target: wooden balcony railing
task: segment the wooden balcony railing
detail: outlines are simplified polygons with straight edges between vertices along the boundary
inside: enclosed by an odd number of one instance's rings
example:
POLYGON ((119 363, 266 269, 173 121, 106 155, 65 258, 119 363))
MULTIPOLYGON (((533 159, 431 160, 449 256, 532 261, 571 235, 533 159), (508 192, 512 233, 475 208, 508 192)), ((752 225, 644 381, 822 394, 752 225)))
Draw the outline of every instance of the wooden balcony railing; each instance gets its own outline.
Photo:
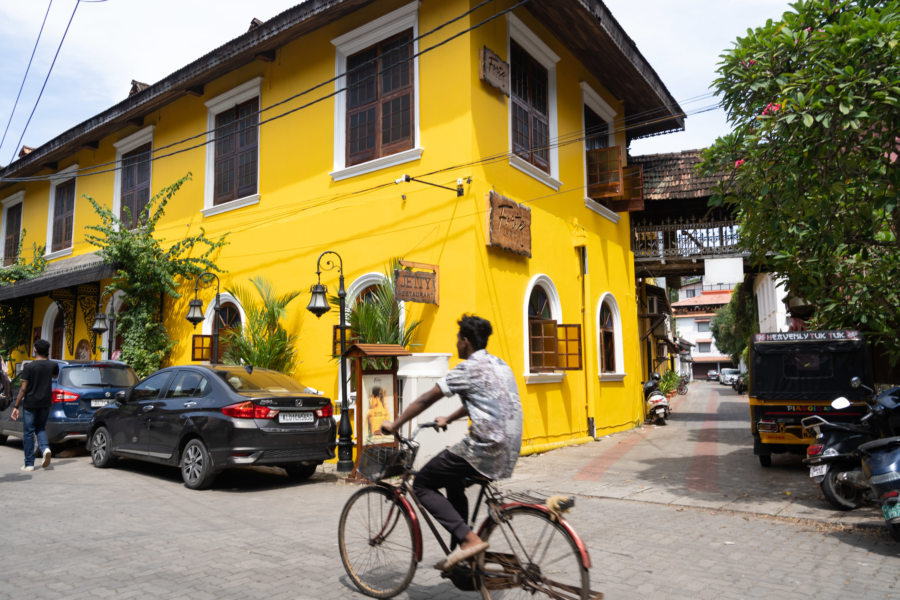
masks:
POLYGON ((632 228, 632 247, 636 260, 671 260, 679 258, 704 258, 720 256, 740 256, 744 254, 739 246, 740 234, 735 221, 704 221, 697 219, 680 219, 676 221, 668 220, 662 223, 633 223, 632 228))

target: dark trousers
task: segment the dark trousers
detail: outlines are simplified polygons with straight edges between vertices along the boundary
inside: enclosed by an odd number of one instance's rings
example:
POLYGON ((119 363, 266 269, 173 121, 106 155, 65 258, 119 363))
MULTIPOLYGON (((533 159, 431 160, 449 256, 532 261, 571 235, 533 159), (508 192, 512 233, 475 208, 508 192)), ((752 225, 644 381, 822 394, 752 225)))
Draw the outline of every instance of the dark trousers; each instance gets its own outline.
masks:
POLYGON ((466 460, 444 449, 443 451, 429 461, 415 476, 413 487, 415 494, 429 512, 452 536, 451 547, 458 545, 471 530, 467 523, 468 515, 468 502, 465 492, 466 478, 483 478, 466 460), (446 497, 436 490, 446 489, 446 497))

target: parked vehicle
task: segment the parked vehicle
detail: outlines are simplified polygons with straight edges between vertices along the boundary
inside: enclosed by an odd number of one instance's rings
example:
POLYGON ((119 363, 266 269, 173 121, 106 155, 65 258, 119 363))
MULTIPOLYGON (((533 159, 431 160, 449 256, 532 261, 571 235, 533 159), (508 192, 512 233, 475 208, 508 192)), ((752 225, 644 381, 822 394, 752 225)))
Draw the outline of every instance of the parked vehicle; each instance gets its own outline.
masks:
POLYGON ((849 384, 852 377, 861 373, 865 382, 871 382, 871 365, 864 340, 858 331, 843 330, 763 333, 755 335, 751 343, 748 400, 750 412, 750 426, 754 441, 754 453, 763 467, 771 466, 772 454, 788 452, 805 455, 807 447, 815 441, 810 430, 805 430, 800 420, 815 415, 826 417, 828 421, 845 423, 859 420, 866 412, 865 393, 849 384), (838 414, 830 404, 837 395, 845 396, 854 404, 838 414))
POLYGON ((653 373, 648 381, 643 384, 643 389, 647 406, 647 420, 659 425, 666 425, 666 420, 669 415, 670 409, 667 397, 660 391, 659 384, 661 378, 658 373, 653 373))
POLYGON ((201 490, 210 486, 219 472, 229 467, 265 465, 282 467, 291 477, 301 480, 309 478, 323 461, 334 457, 336 427, 330 399, 315 393, 298 381, 279 372, 251 367, 190 365, 165 368, 152 374, 129 390, 116 395, 115 402, 97 411, 91 424, 88 446, 94 466, 101 468, 111 466, 118 458, 129 458, 180 467, 185 487, 201 490))
MULTIPOLYGON (((70 440, 82 441, 86 439, 94 412, 112 401, 117 393, 134 385, 139 380, 132 368, 118 361, 55 361, 59 366, 59 373, 52 383, 52 404, 46 427, 49 442, 54 446, 70 440)), ((9 436, 21 438, 23 430, 22 418, 14 422, 10 417, 19 385, 12 389, 12 401, 0 414, 0 443, 5 443, 9 436)))
POLYGON ((733 389, 740 394, 744 394, 747 390, 747 384, 748 374, 745 372, 739 374, 734 380, 732 384, 733 389))
POLYGON ((679 395, 686 395, 688 390, 688 376, 683 374, 680 378, 679 383, 677 389, 679 395))
POLYGON ((707 381, 717 381, 718 379, 719 374, 717 370, 709 370, 707 373, 707 381))
POLYGON ((723 385, 732 385, 736 378, 740 373, 739 369, 733 368, 723 368, 719 373, 719 383, 723 385))

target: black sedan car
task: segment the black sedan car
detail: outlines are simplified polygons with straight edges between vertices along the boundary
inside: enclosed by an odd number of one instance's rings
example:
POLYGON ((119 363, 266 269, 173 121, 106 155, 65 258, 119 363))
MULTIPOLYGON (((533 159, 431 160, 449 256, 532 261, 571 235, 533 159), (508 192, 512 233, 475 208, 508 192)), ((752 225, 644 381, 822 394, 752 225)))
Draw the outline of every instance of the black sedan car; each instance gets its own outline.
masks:
POLYGON ((282 467, 291 476, 299 480, 308 479, 322 462, 334 456, 336 428, 331 400, 314 392, 296 380, 279 372, 251 367, 217 365, 209 366, 190 365, 165 368, 152 374, 126 392, 118 394, 114 403, 97 411, 94 415, 87 444, 94 465, 101 468, 109 466, 118 458, 135 459, 180 467, 184 485, 191 489, 209 488, 218 473, 229 467, 262 465, 282 467))

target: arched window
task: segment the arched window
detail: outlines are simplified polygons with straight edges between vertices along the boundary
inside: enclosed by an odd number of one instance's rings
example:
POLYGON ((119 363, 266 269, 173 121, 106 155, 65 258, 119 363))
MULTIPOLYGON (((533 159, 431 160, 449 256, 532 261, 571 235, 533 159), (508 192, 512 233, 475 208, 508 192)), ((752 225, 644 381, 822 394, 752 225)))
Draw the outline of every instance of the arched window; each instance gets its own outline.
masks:
POLYGON ((51 347, 50 358, 59 359, 63 358, 64 324, 64 315, 63 311, 58 311, 55 319, 53 323, 52 332, 51 347))
POLYGON ((602 296, 597 309, 598 343, 598 352, 599 370, 603 378, 612 375, 624 375, 624 366, 621 319, 617 302, 611 294, 607 293, 602 296))
POLYGON ((538 275, 530 282, 527 293, 525 312, 526 320, 525 327, 527 342, 526 359, 530 373, 551 373, 564 370, 577 370, 582 369, 581 326, 576 324, 561 324, 562 312, 558 294, 550 278, 544 275, 538 275))
POLYGON ((202 334, 192 336, 192 361, 208 361, 212 359, 212 345, 213 323, 217 324, 217 329, 219 336, 218 359, 221 363, 225 351, 224 336, 230 330, 239 330, 242 324, 246 320, 246 316, 238 300, 228 292, 222 292, 219 297, 219 306, 218 317, 216 317, 214 299, 205 305, 205 317, 202 323, 202 334))

